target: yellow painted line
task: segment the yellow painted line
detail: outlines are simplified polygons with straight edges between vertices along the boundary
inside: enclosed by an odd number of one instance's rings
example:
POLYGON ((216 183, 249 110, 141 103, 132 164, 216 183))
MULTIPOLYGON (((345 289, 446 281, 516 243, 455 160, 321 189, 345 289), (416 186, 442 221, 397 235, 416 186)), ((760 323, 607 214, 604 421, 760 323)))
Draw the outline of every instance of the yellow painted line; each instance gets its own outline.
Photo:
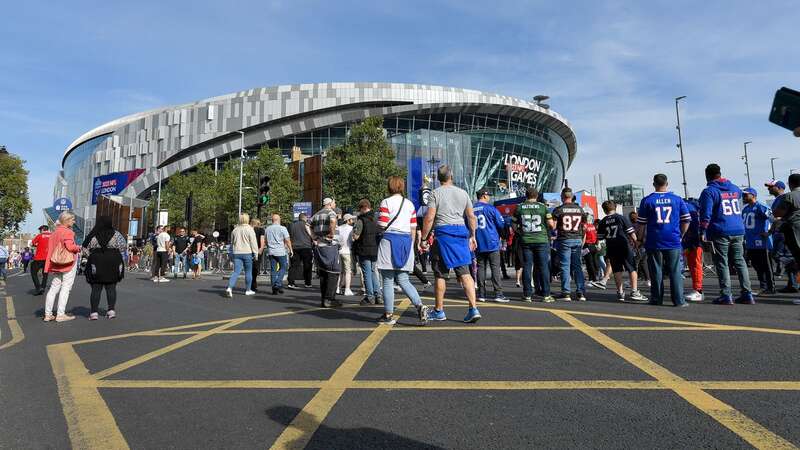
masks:
POLYGON ((697 381, 692 383, 702 389, 707 390, 800 390, 800 381, 697 381))
POLYGON ((7 296, 6 300, 7 320, 11 335, 11 340, 4 344, 0 345, 0 350, 2 350, 13 346, 24 340, 24 334, 22 329, 17 320, 13 300, 11 296, 7 296))
POLYGON ((576 327, 581 327, 581 331, 588 336, 660 382, 691 404, 714 419, 753 446, 762 449, 792 449, 796 448, 793 444, 760 425, 731 406, 710 395, 699 387, 689 382, 640 354, 584 323, 567 312, 556 310, 551 312, 576 327))
MULTIPOLYGON (((329 308, 312 308, 302 310, 271 313, 212 321, 150 330, 93 338, 67 342, 74 345, 78 345, 139 336, 154 336, 164 333, 171 336, 171 332, 204 326, 210 326, 228 323, 234 320, 240 320, 243 322, 251 320, 307 313, 321 311, 332 310, 329 308)), ((206 332, 210 330, 197 330, 192 332, 197 334, 206 332)), ((358 305, 347 305, 343 308, 350 308, 360 306, 358 305)))
POLYGON ((580 381, 477 381, 423 380, 354 380, 348 388, 359 389, 408 389, 463 390, 551 390, 606 389, 665 389, 667 388, 657 381, 596 380, 580 381))
POLYGON ((96 379, 102 379, 153 359, 213 335, 217 332, 243 323, 247 319, 235 319, 210 330, 199 333, 180 341, 159 349, 155 350, 143 355, 116 365, 95 374, 96 379))
MULTIPOLYGON (((481 303, 478 308, 501 308, 534 311, 539 312, 551 312, 562 311, 574 316, 585 316, 640 321, 668 324, 681 325, 691 327, 714 328, 723 331, 747 331, 780 334, 796 335, 800 335, 800 330, 753 327, 741 325, 734 325, 674 320, 640 316, 622 315, 606 313, 566 310, 553 308, 537 307, 509 304, 487 303, 481 303)), ((446 301, 455 302, 461 304, 466 304, 466 300, 446 299, 446 301)), ((592 327, 598 329, 602 327, 592 327)), ((565 305, 563 303, 558 306, 565 305)))
MULTIPOLYGON (((346 359, 337 369, 328 381, 329 385, 322 388, 317 393, 298 414, 272 445, 271 449, 303 449, 343 394, 345 390, 341 385, 352 383, 358 373, 379 344, 394 327, 387 325, 379 325, 346 359)), ((401 316, 410 303, 407 298, 400 303, 395 313, 395 318, 401 316)))
POLYGON ((47 352, 58 387, 58 391, 67 425, 72 448, 77 449, 129 449, 128 445, 107 405, 99 393, 96 385, 96 381, 90 374, 70 344, 56 344, 47 346, 47 352))
MULTIPOLYGON (((394 332, 430 332, 443 331, 474 332, 497 331, 580 331, 580 328, 568 326, 487 326, 473 327, 456 325, 452 326, 434 326, 427 327, 401 326, 393 328, 394 332)), ((260 334, 303 333, 362 332, 372 332, 375 327, 332 327, 330 328, 272 328, 250 329, 229 329, 221 331, 214 334, 260 334)), ((699 327, 664 326, 599 326, 592 329, 611 331, 723 331, 736 331, 745 330, 747 327, 727 327, 721 328, 699 327)), ((144 332, 137 336, 172 336, 195 335, 204 331, 171 331, 169 332, 144 332)))
POLYGON ((98 380, 96 384, 98 388, 127 388, 166 389, 319 389, 325 384, 325 380, 98 380))

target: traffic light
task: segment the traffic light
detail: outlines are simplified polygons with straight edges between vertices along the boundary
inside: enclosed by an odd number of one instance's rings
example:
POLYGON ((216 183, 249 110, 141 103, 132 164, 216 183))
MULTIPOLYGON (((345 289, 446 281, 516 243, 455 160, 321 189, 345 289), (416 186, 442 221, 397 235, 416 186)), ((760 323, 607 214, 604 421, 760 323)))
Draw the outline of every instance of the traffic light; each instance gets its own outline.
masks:
POLYGON ((270 176, 261 177, 259 191, 258 204, 264 206, 268 204, 270 200, 270 194, 269 196, 270 186, 270 176))

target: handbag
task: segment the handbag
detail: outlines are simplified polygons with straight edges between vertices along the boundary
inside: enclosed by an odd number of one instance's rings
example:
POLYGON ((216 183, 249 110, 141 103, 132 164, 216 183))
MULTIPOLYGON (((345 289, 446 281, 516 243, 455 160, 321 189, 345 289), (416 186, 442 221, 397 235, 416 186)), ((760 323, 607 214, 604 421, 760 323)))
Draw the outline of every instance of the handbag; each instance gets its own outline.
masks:
POLYGON ((52 253, 50 257, 50 262, 57 265, 66 265, 71 264, 75 262, 75 257, 73 253, 69 252, 63 243, 59 243, 55 248, 52 253))

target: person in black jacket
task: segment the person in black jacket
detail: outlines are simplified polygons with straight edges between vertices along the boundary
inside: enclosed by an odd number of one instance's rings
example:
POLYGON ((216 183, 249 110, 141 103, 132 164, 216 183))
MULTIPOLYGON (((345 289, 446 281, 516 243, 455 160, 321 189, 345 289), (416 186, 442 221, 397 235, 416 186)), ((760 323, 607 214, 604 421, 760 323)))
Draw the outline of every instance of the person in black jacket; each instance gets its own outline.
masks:
POLYGON ((122 253, 127 251, 127 242, 124 236, 113 228, 111 218, 107 216, 100 216, 95 226, 87 236, 83 244, 83 253, 88 255, 88 260, 85 271, 86 280, 92 287, 90 299, 91 307, 90 320, 97 320, 99 316, 99 303, 102 290, 105 288, 108 305, 106 317, 112 319, 116 317, 116 284, 124 277, 124 265, 122 253))
POLYGON ((364 280, 364 286, 366 293, 360 304, 363 305, 378 304, 382 304, 380 293, 381 288, 375 268, 378 253, 377 226, 374 212, 371 209, 371 205, 370 201, 366 199, 362 199, 357 206, 360 213, 352 233, 353 241, 351 251, 356 255, 364 280))

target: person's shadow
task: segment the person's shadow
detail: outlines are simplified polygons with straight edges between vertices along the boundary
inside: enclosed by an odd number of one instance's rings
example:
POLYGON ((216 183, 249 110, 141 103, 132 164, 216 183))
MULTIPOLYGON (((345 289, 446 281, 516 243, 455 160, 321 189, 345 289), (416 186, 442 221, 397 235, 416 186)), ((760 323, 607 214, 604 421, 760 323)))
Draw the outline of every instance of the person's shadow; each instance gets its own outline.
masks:
MULTIPOLYGON (((288 426, 292 422, 306 434, 313 434, 305 449, 388 449, 443 449, 443 447, 425 443, 373 428, 368 427, 348 428, 335 428, 320 424, 318 418, 314 415, 290 406, 278 406, 265 410, 266 415, 272 420, 284 426, 288 426)), ((285 446, 289 448, 303 448, 303 442, 290 442, 285 446)))

